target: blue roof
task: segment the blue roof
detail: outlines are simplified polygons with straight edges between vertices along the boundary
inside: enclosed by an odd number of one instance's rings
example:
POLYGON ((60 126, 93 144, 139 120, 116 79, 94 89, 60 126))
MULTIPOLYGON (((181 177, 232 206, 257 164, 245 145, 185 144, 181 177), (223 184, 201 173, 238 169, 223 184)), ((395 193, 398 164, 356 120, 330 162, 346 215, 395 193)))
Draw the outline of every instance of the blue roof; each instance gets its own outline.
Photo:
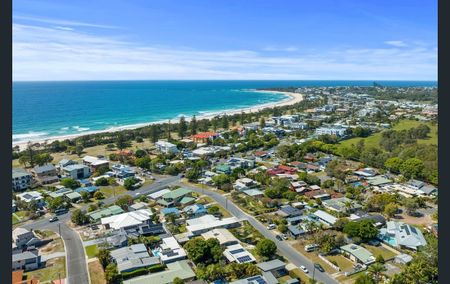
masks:
POLYGON ((86 187, 81 187, 76 189, 75 191, 79 193, 83 191, 87 191, 88 193, 92 193, 98 190, 99 189, 95 186, 90 186, 86 187))
POLYGON ((177 215, 179 214, 179 210, 177 208, 173 207, 168 207, 170 208, 165 208, 161 209, 161 213, 164 215, 173 214, 177 214, 177 215))

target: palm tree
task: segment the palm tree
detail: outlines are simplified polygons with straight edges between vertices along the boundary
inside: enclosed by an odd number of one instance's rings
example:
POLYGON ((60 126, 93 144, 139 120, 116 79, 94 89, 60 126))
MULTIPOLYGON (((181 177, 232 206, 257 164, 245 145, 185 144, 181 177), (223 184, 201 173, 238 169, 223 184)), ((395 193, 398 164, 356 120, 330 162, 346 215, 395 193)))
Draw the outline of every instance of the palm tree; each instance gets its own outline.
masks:
POLYGON ((348 212, 352 210, 354 205, 352 201, 350 199, 349 201, 345 201, 343 204, 346 210, 346 212, 348 212))
POLYGON ((375 282, 376 283, 380 283, 381 277, 383 272, 387 270, 384 265, 384 264, 377 262, 373 264, 368 268, 368 270, 369 274, 374 278, 375 282))

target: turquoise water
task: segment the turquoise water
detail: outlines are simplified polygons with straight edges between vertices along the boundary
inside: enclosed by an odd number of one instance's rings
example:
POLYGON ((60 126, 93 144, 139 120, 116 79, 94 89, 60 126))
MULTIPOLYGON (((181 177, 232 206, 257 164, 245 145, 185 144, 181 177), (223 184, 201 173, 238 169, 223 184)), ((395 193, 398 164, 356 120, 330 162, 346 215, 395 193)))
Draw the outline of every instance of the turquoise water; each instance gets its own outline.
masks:
POLYGON ((385 235, 382 239, 382 241, 386 242, 387 243, 392 246, 396 246, 397 245, 396 240, 394 237, 386 236, 385 235))
MULTIPOLYGON (((373 81, 73 81, 71 82, 13 82, 13 143, 47 139, 56 136, 86 133, 118 127, 160 121, 170 119, 177 120, 182 115, 186 116, 211 114, 229 110, 246 108, 262 104, 276 102, 287 98, 281 94, 251 92, 256 88, 292 86, 371 86, 373 81)), ((412 82, 391 81, 378 83, 394 86, 436 86, 436 82, 412 82)))

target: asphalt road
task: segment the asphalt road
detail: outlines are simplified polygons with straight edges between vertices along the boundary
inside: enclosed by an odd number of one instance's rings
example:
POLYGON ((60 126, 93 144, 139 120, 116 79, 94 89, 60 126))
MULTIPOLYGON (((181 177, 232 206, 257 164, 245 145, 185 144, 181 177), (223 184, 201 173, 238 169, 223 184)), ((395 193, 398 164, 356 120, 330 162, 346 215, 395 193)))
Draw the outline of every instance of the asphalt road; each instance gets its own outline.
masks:
MULTIPOLYGON (((89 283, 85 252, 83 244, 77 232, 65 224, 70 220, 70 212, 62 215, 58 216, 59 220, 55 222, 51 223, 46 219, 41 219, 20 227, 36 230, 49 230, 60 233, 65 245, 66 253, 66 267, 68 282, 70 284, 89 283)), ((150 194, 165 188, 172 183, 179 181, 179 177, 162 177, 161 179, 157 179, 153 184, 140 188, 132 192, 125 193, 137 198, 142 195, 150 194)), ((114 203, 116 199, 121 195, 113 197, 107 198, 103 200, 104 204, 106 205, 114 203)), ((88 206, 84 206, 82 209, 86 210, 88 206)))
MULTIPOLYGON (((223 207, 227 209, 231 214, 238 218, 248 220, 250 224, 267 238, 275 242, 280 252, 291 262, 298 267, 303 264, 310 272, 308 276, 312 277, 313 269, 314 271, 313 263, 287 243, 286 242, 277 240, 274 233, 266 228, 266 227, 252 216, 246 213, 225 197, 216 192, 182 184, 179 185, 193 190, 199 193, 204 194, 212 198, 223 207)), ((332 284, 339 283, 326 273, 323 273, 315 269, 315 280, 328 284, 334 283, 332 284)))

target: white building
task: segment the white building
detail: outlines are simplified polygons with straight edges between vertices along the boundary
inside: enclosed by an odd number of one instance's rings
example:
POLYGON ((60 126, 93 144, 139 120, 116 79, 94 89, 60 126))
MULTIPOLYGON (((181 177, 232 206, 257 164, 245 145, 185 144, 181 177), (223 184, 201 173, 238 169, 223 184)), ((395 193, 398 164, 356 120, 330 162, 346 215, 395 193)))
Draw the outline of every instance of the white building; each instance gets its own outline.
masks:
POLYGON ((227 246, 239 243, 238 239, 228 230, 224 228, 217 228, 201 234, 202 237, 206 240, 213 238, 217 239, 219 242, 221 246, 227 246))
POLYGON ((329 135, 344 136, 347 129, 346 127, 340 126, 332 126, 328 127, 320 127, 316 129, 315 134, 318 135, 329 135))
POLYGON ((114 215, 109 217, 101 218, 101 223, 106 229, 110 229, 110 228, 118 230, 123 228, 125 229, 141 225, 149 222, 153 214, 150 210, 146 209, 140 209, 140 210, 129 212, 123 213, 118 215, 114 215))
POLYGON ((13 169, 12 172, 12 189, 15 191, 19 191, 24 190, 30 187, 32 180, 32 174, 22 169, 13 169))
POLYGON ((235 217, 224 218, 220 219, 215 217, 212 215, 205 215, 198 218, 190 219, 186 221, 188 225, 186 227, 187 231, 193 236, 196 236, 213 229, 218 228, 229 228, 236 227, 240 225, 239 223, 241 220, 235 217))
POLYGON ((163 153, 168 154, 174 154, 178 153, 178 150, 177 146, 169 142, 160 140, 155 143, 156 150, 163 153))
POLYGON ((98 168, 105 166, 109 166, 109 161, 105 159, 101 159, 96 157, 90 156, 85 156, 83 159, 83 164, 88 166, 90 167, 92 171, 94 171, 98 168))
POLYGON ((254 256, 239 244, 233 244, 235 245, 226 246, 228 247, 224 250, 223 254, 231 264, 231 262, 242 263, 247 263, 256 262, 256 260, 254 256))
POLYGON ((86 178, 90 176, 90 169, 88 166, 79 164, 73 164, 62 168, 63 174, 73 179, 82 179, 86 178))
POLYGON ((186 257, 186 252, 180 245, 174 237, 168 237, 162 239, 162 243, 159 248, 155 251, 160 258, 161 262, 165 264, 173 262, 187 258, 186 257))
POLYGON ((19 194, 16 195, 20 200, 25 202, 28 203, 34 201, 39 202, 37 203, 42 204, 44 203, 44 199, 40 193, 36 191, 28 191, 30 192, 26 192, 19 194))

